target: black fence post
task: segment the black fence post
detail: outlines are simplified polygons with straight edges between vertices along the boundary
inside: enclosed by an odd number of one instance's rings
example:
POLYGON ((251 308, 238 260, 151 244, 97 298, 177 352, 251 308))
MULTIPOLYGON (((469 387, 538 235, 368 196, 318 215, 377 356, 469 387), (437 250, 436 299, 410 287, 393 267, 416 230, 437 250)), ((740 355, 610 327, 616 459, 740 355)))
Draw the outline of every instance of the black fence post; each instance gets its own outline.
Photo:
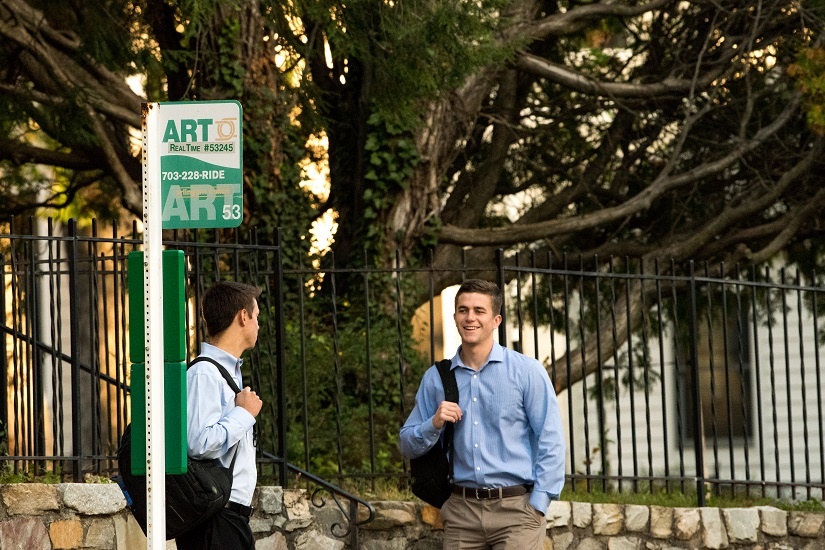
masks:
POLYGON ((70 219, 68 225, 68 233, 71 240, 71 256, 69 260, 69 293, 71 368, 72 433, 72 452, 74 459, 72 467, 73 481, 78 482, 82 480, 81 466, 82 446, 81 428, 82 424, 82 408, 80 391, 80 377, 79 318, 79 310, 77 286, 78 282, 78 258, 79 254, 78 245, 77 225, 76 220, 70 219))
POLYGON ((349 524, 351 527, 350 541, 352 550, 357 550, 360 548, 359 537, 358 514, 358 504, 355 500, 349 499, 349 524))
POLYGON ((500 313, 502 317, 501 322, 498 328, 499 343, 503 346, 507 347, 506 308, 506 291, 504 269, 504 253, 503 249, 499 248, 496 253, 496 262, 497 282, 502 294, 502 304, 500 313))
MULTIPOLYGON (((29 247, 29 268, 31 275, 26 285, 26 291, 32 298, 28 301, 29 311, 27 316, 32 337, 31 349, 32 381, 32 397, 33 409, 32 422, 34 451, 36 456, 45 456, 44 398, 43 377, 43 366, 41 346, 41 302, 40 298, 37 250, 37 240, 33 240, 29 247)), ((40 461, 35 469, 38 474, 45 470, 45 463, 40 461)), ((35 223, 32 217, 29 225, 31 233, 35 236, 35 223)))
POLYGON ((696 283, 693 260, 689 263, 690 275, 690 290, 691 308, 690 331, 690 360, 694 407, 694 440, 696 467, 697 506, 702 507, 706 506, 704 484, 704 425, 702 411, 701 394, 698 359, 698 341, 696 283))
MULTIPOLYGON (((6 381, 9 380, 9 371, 8 352, 6 340, 7 332, 12 332, 6 325, 7 315, 6 304, 6 300, 0 300, 0 324, 4 328, 0 333, 0 372, 3 376, 2 380, 6 381)), ((8 453, 8 395, 6 384, 3 384, 3 391, 0 391, 0 456, 8 453), (4 454, 4 444, 6 445, 4 454)), ((6 267, 7 263, 5 254, 0 254, 0 285, 4 291, 4 297, 6 290, 6 267)), ((10 249, 12 244, 9 239, 10 249)))
POLYGON ((277 287, 275 294, 277 349, 276 363, 277 397, 277 410, 279 427, 278 432, 278 453, 282 460, 279 466, 279 478, 284 489, 288 488, 287 424, 286 401, 285 393, 286 389, 286 357, 285 348, 286 344, 284 310, 284 292, 282 242, 282 234, 279 227, 276 233, 276 246, 275 279, 277 287))

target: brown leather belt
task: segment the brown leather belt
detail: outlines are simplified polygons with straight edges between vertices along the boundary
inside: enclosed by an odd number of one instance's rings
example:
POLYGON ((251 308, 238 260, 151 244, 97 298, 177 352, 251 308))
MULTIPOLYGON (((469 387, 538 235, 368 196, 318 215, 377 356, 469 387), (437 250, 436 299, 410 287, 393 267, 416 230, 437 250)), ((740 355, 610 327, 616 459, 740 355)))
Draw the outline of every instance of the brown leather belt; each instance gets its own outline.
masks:
POLYGON ((518 485, 514 486, 493 488, 473 488, 457 486, 453 486, 452 493, 460 495, 465 498, 470 499, 491 499, 504 498, 523 495, 527 493, 531 493, 533 489, 533 485, 518 485))
POLYGON ((245 506, 235 502, 229 501, 225 507, 244 517, 250 518, 254 511, 254 507, 250 506, 245 506))

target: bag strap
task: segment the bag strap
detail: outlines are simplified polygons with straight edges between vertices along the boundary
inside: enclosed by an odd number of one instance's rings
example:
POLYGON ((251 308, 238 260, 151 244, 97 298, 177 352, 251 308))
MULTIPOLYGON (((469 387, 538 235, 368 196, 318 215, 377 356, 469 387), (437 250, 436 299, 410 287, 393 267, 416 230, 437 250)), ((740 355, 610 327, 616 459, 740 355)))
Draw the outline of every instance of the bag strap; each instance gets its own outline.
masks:
MULTIPOLYGON (((437 365, 437 369, 440 375, 445 395, 445 400, 458 403, 459 399, 459 393, 455 373, 451 368, 452 363, 450 359, 443 359, 437 365)), ((444 441, 449 459, 449 475, 451 484, 453 479, 454 455, 452 451, 454 432, 454 423, 448 422, 445 427, 444 441)))
POLYGON ((237 394, 241 392, 235 380, 219 362, 207 356, 198 356, 189 363, 188 368, 199 362, 203 361, 211 363, 217 367, 220 373, 232 390, 237 394))
MULTIPOLYGON (((209 357, 201 355, 192 360, 188 365, 187 368, 199 362, 203 361, 211 363, 217 367, 220 373, 230 387, 236 395, 241 392, 235 380, 219 362, 209 357)), ((239 441, 232 447, 235 449, 229 468, 230 473, 234 472, 234 466, 237 456, 239 441)))

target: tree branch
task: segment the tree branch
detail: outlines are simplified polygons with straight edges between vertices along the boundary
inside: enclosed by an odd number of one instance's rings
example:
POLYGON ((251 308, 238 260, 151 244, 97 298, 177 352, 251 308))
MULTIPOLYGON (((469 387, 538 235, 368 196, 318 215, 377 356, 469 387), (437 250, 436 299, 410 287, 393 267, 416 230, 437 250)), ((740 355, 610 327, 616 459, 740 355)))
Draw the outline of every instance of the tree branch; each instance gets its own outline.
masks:
POLYGON ((97 167, 98 163, 76 153, 67 153, 38 147, 23 143, 8 141, 0 142, 0 159, 8 160, 18 165, 29 163, 41 164, 60 167, 75 170, 90 170, 97 167))
POLYGON ((465 229, 446 224, 441 230, 439 237, 440 242, 454 244, 477 246, 509 245, 521 242, 533 241, 563 234, 587 230, 610 222, 628 217, 649 208, 653 202, 665 193, 696 182, 713 174, 720 172, 734 163, 742 156, 760 146, 788 122, 799 107, 800 99, 799 94, 795 94, 778 117, 768 125, 762 128, 749 140, 741 141, 718 159, 701 164, 678 175, 667 175, 667 170, 654 180, 649 186, 622 204, 579 217, 552 220, 531 224, 516 225, 508 227, 485 229, 465 229))
POLYGON ((516 58, 516 65, 521 69, 537 76, 550 80, 575 91, 599 97, 606 97, 628 99, 648 99, 660 96, 673 95, 690 91, 695 87, 704 88, 714 82, 724 71, 725 67, 721 63, 714 69, 695 79, 687 79, 666 77, 659 82, 647 83, 601 82, 532 54, 522 53, 516 58))
POLYGON ((628 6, 606 1, 577 6, 569 11, 554 14, 531 24, 524 30, 532 39, 543 39, 551 36, 566 35, 575 31, 592 20, 610 16, 621 17, 634 17, 652 11, 664 8, 670 4, 678 4, 678 0, 655 0, 636 6, 628 6))

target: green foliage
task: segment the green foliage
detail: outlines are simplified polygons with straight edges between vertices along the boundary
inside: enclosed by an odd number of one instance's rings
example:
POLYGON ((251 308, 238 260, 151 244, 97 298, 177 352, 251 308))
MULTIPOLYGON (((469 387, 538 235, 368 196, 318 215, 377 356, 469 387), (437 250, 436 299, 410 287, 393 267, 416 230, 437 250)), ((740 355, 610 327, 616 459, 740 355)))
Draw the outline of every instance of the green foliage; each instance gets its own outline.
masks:
POLYGON ((412 129, 406 126, 404 122, 396 117, 389 119, 382 116, 380 112, 375 112, 367 120, 369 131, 366 139, 365 148, 369 164, 364 178, 370 183, 363 195, 364 205, 363 220, 366 225, 366 238, 370 244, 370 252, 378 253, 382 250, 383 226, 383 215, 392 206, 394 198, 399 190, 406 189, 418 162, 418 154, 414 141, 412 129))
MULTIPOLYGON (((605 503, 627 505, 659 506, 677 508, 689 508, 697 506, 696 484, 687 483, 682 486, 678 483, 670 482, 667 487, 657 484, 652 487, 642 483, 634 489, 627 487, 622 491, 609 487, 605 490, 598 482, 591 482, 590 488, 586 489, 586 481, 579 481, 575 490, 567 484, 559 500, 576 502, 605 503)), ((814 499, 803 501, 790 501, 758 496, 759 489, 751 489, 749 493, 744 487, 734 492, 728 489, 716 491, 710 485, 705 495, 707 507, 728 508, 740 508, 762 506, 772 506, 783 510, 821 512, 825 510, 821 501, 814 499)))
MULTIPOLYGON (((342 473, 353 476, 375 473, 391 473, 403 462, 397 443, 398 431, 405 418, 403 406, 408 403, 409 394, 402 399, 401 388, 418 381, 429 363, 412 347, 410 326, 399 327, 394 316, 388 314, 380 297, 391 281, 372 281, 368 324, 366 306, 361 297, 338 296, 334 305, 325 293, 321 282, 291 289, 289 294, 305 293, 302 310, 298 309, 296 299, 287 304, 285 349, 287 372, 287 443, 289 460, 319 476, 330 478, 342 473)), ((261 415, 262 431, 271 433, 273 418, 261 415)), ((275 396, 264 393, 261 398, 271 403, 275 396)))
POLYGON ((35 483, 58 484, 63 482, 62 476, 59 470, 50 470, 44 471, 40 468, 31 467, 14 471, 9 463, 4 463, 0 471, 0 485, 19 483, 35 483))
MULTIPOLYGON (((218 79, 232 96, 236 97, 240 97, 244 95, 244 86, 246 69, 236 55, 232 57, 224 55, 222 58, 226 60, 218 65, 218 79)), ((219 52, 233 52, 237 51, 241 37, 241 22, 237 19, 231 19, 221 28, 218 37, 219 52)))
POLYGON ((509 2, 505 0, 483 0, 479 2, 457 2, 449 0, 418 0, 409 2, 381 3, 379 10, 381 25, 367 52, 374 65, 375 80, 374 97, 379 110, 402 114, 413 114, 418 102, 436 97, 444 91, 459 87, 468 74, 489 63, 503 62, 513 52, 495 42, 497 27, 503 23, 499 15, 509 2))
POLYGON ((805 48, 800 52, 795 63, 788 68, 788 74, 796 79, 796 85, 805 97, 807 110, 806 119, 811 131, 818 135, 825 135, 825 48, 819 47, 805 48))

